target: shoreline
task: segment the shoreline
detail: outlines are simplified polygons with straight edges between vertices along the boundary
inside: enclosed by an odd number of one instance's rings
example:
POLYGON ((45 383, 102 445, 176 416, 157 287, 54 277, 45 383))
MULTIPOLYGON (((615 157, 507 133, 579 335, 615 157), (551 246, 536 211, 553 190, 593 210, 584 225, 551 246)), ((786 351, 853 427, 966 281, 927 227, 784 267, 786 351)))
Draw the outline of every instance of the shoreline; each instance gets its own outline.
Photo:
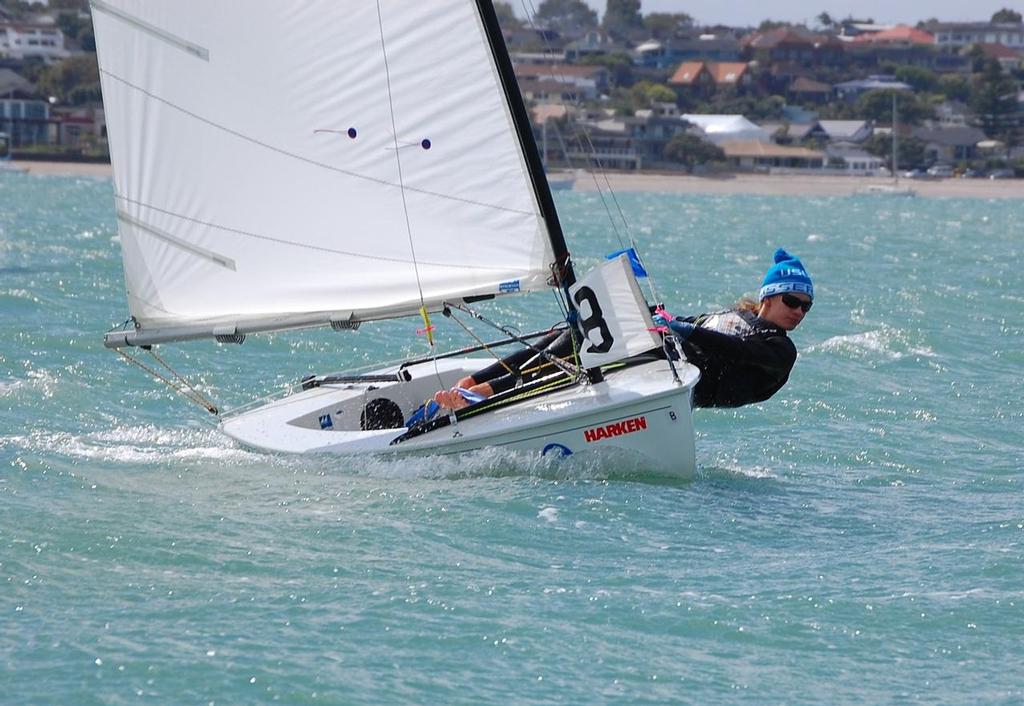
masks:
MULTIPOLYGON (((617 192, 647 192, 724 195, 735 194, 808 197, 847 196, 862 194, 867 187, 875 185, 892 185, 891 179, 881 177, 749 174, 745 173, 713 176, 698 176, 655 173, 610 173, 598 175, 587 173, 578 175, 572 190, 579 192, 593 192, 609 188, 617 192)), ((908 187, 914 191, 917 197, 934 198, 1007 198, 1024 199, 1024 179, 1010 179, 1000 180, 947 178, 943 179, 900 179, 900 188, 908 187)), ((880 194, 874 196, 891 199, 904 197, 880 194)))
MULTIPOLYGON (((583 193, 611 189, 617 192, 649 192, 683 194, 706 194, 723 195, 736 194, 817 197, 854 195, 870 185, 888 185, 892 180, 877 177, 749 174, 745 173, 711 176, 695 176, 682 174, 609 172, 602 174, 578 173, 572 190, 583 193)), ((912 188, 918 197, 933 198, 1009 198, 1024 199, 1024 179, 1007 179, 1003 180, 947 178, 922 180, 902 179, 899 185, 912 188)), ((83 176, 109 178, 113 175, 111 165, 103 163, 14 161, 7 163, 16 169, 39 175, 83 176)))

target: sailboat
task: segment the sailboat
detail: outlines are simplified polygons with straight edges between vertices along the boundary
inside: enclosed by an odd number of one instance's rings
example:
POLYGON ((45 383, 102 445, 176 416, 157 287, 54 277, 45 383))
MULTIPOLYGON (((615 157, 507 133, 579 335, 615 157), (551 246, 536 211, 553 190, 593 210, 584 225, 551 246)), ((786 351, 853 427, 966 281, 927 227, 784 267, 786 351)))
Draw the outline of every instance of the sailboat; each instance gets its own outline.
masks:
POLYGON ((894 90, 892 96, 891 160, 891 172, 893 180, 890 184, 872 184, 865 187, 861 193, 911 197, 916 196, 916 190, 906 186, 900 186, 897 156, 898 152, 897 96, 894 90))
POLYGON ((130 319, 104 336, 105 345, 132 359, 163 344, 205 340, 234 345, 257 333, 330 326, 341 336, 367 322, 407 316, 426 342, 424 356, 355 373, 326 373, 299 381, 287 395, 223 413, 210 403, 222 432, 247 447, 269 452, 404 457, 501 448, 528 455, 563 456, 595 451, 633 459, 650 472, 686 476, 695 466, 690 396, 700 372, 680 357, 650 354, 662 345, 637 279, 643 267, 631 253, 619 254, 578 280, 494 10, 489 0, 251 2, 241 6, 197 0, 156 3, 139 0, 91 0, 114 177, 116 211, 130 319), (432 333, 456 314, 484 322, 480 302, 540 290, 559 293, 566 325, 578 328, 580 344, 572 360, 558 362, 558 372, 460 410, 429 417, 431 395, 489 363, 499 344, 529 346, 532 339, 496 322, 503 339, 456 352, 437 352, 432 333))

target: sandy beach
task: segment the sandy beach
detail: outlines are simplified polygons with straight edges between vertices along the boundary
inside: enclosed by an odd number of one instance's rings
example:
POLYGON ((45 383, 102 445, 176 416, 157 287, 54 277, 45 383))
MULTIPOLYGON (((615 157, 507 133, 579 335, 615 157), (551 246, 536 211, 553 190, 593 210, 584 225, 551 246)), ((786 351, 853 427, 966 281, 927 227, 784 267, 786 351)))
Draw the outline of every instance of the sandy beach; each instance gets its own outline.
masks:
MULTIPOLYGON (((657 173, 583 173, 578 175, 573 189, 583 192, 609 188, 617 192, 652 192, 694 194, 743 194, 809 196, 839 196, 856 194, 872 184, 889 184, 890 180, 879 178, 830 176, 749 174, 697 176, 657 173)), ((1024 179, 951 179, 901 180, 900 185, 912 188, 918 197, 985 198, 1024 198, 1024 179)), ((112 167, 108 164, 58 162, 14 161, 11 165, 27 169, 29 174, 52 174, 78 176, 110 177, 112 167)))
MULTIPOLYGON (((660 192, 694 194, 737 194, 811 196, 840 196, 857 194, 870 185, 891 184, 891 180, 882 178, 829 176, 749 174, 723 175, 708 177, 666 174, 628 173, 609 173, 605 175, 590 173, 578 176, 573 188, 577 191, 594 191, 609 188, 617 192, 660 192)), ((911 187, 919 197, 977 198, 1024 198, 1024 179, 998 179, 951 179, 900 180, 900 187, 911 187)))

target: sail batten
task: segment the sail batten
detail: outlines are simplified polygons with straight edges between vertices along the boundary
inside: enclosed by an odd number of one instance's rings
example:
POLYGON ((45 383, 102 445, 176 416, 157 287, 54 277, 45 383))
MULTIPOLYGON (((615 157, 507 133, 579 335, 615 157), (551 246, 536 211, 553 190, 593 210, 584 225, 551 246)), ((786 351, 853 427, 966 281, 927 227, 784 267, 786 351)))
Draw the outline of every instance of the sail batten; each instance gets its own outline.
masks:
POLYGON ((237 9, 201 0, 155 3, 144 0, 102 0, 94 17, 113 165, 119 229, 129 302, 136 340, 184 340, 226 325, 248 332, 329 324, 337 311, 357 321, 415 313, 421 303, 432 309, 447 301, 546 288, 554 255, 549 227, 525 157, 476 3, 466 0, 439 0, 425 4, 380 0, 383 31, 373 3, 317 0, 300 4, 263 1, 245 5, 246 22, 238 22, 237 9), (208 60, 199 61, 171 37, 206 50, 208 60), (391 75, 390 98, 383 71, 382 35, 391 75), (395 149, 400 150, 402 174, 397 173, 395 149))

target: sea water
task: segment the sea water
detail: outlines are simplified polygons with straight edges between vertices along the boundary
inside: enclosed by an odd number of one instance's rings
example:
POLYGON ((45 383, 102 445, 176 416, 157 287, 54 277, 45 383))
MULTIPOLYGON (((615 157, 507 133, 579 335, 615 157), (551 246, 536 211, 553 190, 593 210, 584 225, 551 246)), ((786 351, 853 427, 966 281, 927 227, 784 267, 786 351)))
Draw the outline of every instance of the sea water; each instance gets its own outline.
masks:
MULTIPOLYGON (((396 463, 264 455, 241 449, 215 431, 210 417, 101 346, 101 334, 127 317, 110 180, 0 175, 0 704, 667 704, 1018 704, 1024 702, 1024 533, 1022 407, 1024 396, 1024 201, 844 197, 559 193, 558 206, 581 272, 634 236, 669 310, 680 315, 721 308, 756 290, 776 246, 800 255, 816 282, 816 305, 793 337, 801 353, 790 383, 769 402, 741 409, 696 411, 698 470, 692 479, 669 483, 588 463, 560 464, 494 453, 396 463)), ((161 347, 166 359, 224 407, 278 391, 305 375, 424 352, 416 322, 394 322, 345 331, 251 337, 242 347, 201 343, 161 347)), ((552 322, 558 307, 548 294, 491 304, 488 315, 525 330, 552 322)), ((438 330, 446 343, 469 343, 442 320, 438 330)))

